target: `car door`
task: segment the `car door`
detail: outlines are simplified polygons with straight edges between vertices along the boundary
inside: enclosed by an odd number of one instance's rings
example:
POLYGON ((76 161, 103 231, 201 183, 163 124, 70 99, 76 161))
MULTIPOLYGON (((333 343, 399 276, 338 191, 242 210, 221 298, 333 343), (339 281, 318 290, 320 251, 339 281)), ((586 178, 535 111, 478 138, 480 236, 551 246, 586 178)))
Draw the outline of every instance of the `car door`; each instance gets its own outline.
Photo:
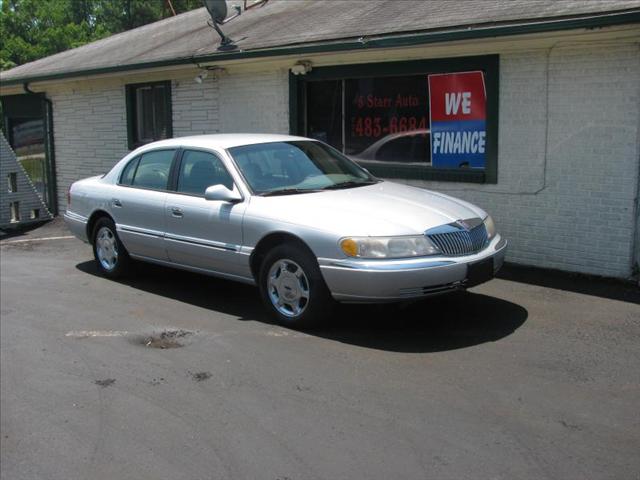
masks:
POLYGON ((246 202, 231 203, 229 202, 205 200, 204 194, 207 187, 214 185, 221 184, 230 189, 237 188, 223 162, 217 155, 210 151, 191 149, 183 149, 176 171, 175 190, 168 192, 165 211, 166 221, 166 232, 165 239, 168 255, 171 261, 178 264, 210 270, 231 275, 247 276, 248 259, 239 252, 242 242, 242 218, 246 209, 246 202))
POLYGON ((135 158, 124 168, 111 201, 111 209, 116 223, 119 236, 130 254, 143 257, 160 260, 168 260, 164 238, 166 222, 165 215, 165 206, 172 163, 178 149, 162 149, 146 152, 135 158))

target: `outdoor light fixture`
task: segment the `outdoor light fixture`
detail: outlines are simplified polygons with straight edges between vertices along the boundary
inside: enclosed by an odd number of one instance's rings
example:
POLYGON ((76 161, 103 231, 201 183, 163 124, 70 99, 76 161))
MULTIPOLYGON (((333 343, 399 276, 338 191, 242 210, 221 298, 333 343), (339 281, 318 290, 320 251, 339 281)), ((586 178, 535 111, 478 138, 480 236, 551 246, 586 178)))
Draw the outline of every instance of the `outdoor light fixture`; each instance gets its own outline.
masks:
POLYGON ((215 65, 207 65, 195 64, 200 71, 200 73, 194 77, 194 81, 199 84, 202 84, 204 80, 208 77, 209 73, 212 73, 214 77, 218 77, 227 73, 227 70, 223 67, 215 65))
POLYGON ((194 79, 195 82, 199 84, 202 84, 204 80, 208 77, 208 72, 206 71, 199 73, 194 79))
POLYGON ((304 75, 308 73, 312 70, 312 64, 310 61, 304 60, 300 60, 302 61, 299 61, 291 67, 291 73, 295 75, 304 75))
POLYGON ((204 5, 211 17, 212 21, 207 23, 213 28, 214 28, 221 38, 221 43, 217 50, 225 51, 234 50, 238 48, 233 41, 223 33, 219 26, 224 24, 235 18, 241 14, 241 7, 235 5, 236 14, 228 18, 227 18, 227 7, 226 0, 203 0, 204 5))

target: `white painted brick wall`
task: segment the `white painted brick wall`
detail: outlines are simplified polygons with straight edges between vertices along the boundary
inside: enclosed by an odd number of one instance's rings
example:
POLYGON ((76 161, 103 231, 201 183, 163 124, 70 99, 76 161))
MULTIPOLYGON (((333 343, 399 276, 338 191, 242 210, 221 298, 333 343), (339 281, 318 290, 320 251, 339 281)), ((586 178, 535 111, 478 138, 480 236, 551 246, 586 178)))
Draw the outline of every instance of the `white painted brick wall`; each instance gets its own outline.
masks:
POLYGON ((478 204, 494 216, 501 230, 511 243, 507 260, 524 264, 617 277, 630 277, 633 257, 634 200, 637 194, 639 170, 638 142, 640 111, 640 53, 637 45, 556 47, 549 52, 501 55, 498 184, 474 186, 439 182, 407 182, 448 193, 478 204), (548 141, 546 141, 546 113, 547 67, 549 75, 548 141), (544 169, 546 149, 546 184, 544 169))
POLYGON ((239 132, 248 133, 289 133, 288 98, 288 70, 277 70, 272 72, 248 73, 224 75, 220 78, 220 105, 222 132, 233 133, 239 132))
MULTIPOLYGON (((479 185, 408 181, 408 183, 449 193, 482 206, 495 217, 500 229, 510 242, 509 261, 532 265, 625 278, 631 274, 634 218, 634 199, 637 194, 639 173, 640 57, 638 45, 622 45, 569 47, 558 45, 550 51, 501 54, 500 64, 499 181, 497 185, 479 185)), ((174 136, 219 132, 288 132, 288 74, 285 69, 258 73, 233 73, 215 78, 211 73, 202 85, 194 82, 192 76, 174 78, 172 84, 174 136)), ((64 211, 68 184, 77 179, 106 171, 127 152, 124 85, 93 87, 88 85, 50 91, 54 106, 54 121, 60 205, 64 211)))
POLYGON ((195 74, 178 78, 172 81, 172 98, 173 132, 175 137, 200 134, 210 134, 220 132, 219 98, 219 83, 214 74, 210 73, 201 84, 194 81, 195 74))
POLYGON ((126 110, 124 87, 120 85, 93 84, 86 82, 81 84, 76 84, 71 88, 62 88, 46 92, 53 102, 54 140, 56 155, 56 168, 59 210, 61 214, 66 208, 66 192, 71 183, 81 178, 104 173, 127 153, 126 110))

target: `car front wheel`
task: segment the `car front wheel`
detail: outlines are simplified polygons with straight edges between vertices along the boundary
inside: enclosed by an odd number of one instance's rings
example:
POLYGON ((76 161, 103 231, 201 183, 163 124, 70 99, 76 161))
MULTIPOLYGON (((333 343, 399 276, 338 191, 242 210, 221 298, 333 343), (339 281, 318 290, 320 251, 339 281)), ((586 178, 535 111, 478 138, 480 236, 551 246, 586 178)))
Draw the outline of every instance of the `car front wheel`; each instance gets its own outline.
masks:
POLYGON ((98 268, 103 275, 112 278, 117 278, 123 276, 129 268, 130 259, 126 250, 117 235, 115 224, 111 219, 104 217, 97 221, 94 228, 93 243, 93 249, 94 255, 98 268))
POLYGON ((260 292, 264 303, 282 325, 298 328, 310 328, 319 326, 330 315, 334 302, 325 283, 315 259, 306 249, 294 244, 287 244, 275 248, 266 255, 260 269, 259 282, 260 292))

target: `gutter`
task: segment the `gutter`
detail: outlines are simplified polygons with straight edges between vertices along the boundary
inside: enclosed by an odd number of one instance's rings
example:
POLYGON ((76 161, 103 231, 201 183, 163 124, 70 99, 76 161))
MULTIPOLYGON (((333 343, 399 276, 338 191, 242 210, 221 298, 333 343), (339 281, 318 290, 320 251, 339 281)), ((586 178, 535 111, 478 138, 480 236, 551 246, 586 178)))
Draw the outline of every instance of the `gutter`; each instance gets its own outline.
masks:
POLYGON ((45 75, 26 77, 5 81, 0 78, 0 85, 7 86, 39 81, 47 81, 77 77, 147 69, 153 68, 246 59, 338 52, 425 45, 435 43, 488 38, 578 29, 592 29, 627 24, 640 23, 640 8, 629 11, 570 19, 560 19, 512 25, 471 26, 454 30, 444 30, 410 34, 399 34, 388 36, 352 39, 346 40, 259 49, 252 50, 228 52, 163 60, 89 69, 45 75))

